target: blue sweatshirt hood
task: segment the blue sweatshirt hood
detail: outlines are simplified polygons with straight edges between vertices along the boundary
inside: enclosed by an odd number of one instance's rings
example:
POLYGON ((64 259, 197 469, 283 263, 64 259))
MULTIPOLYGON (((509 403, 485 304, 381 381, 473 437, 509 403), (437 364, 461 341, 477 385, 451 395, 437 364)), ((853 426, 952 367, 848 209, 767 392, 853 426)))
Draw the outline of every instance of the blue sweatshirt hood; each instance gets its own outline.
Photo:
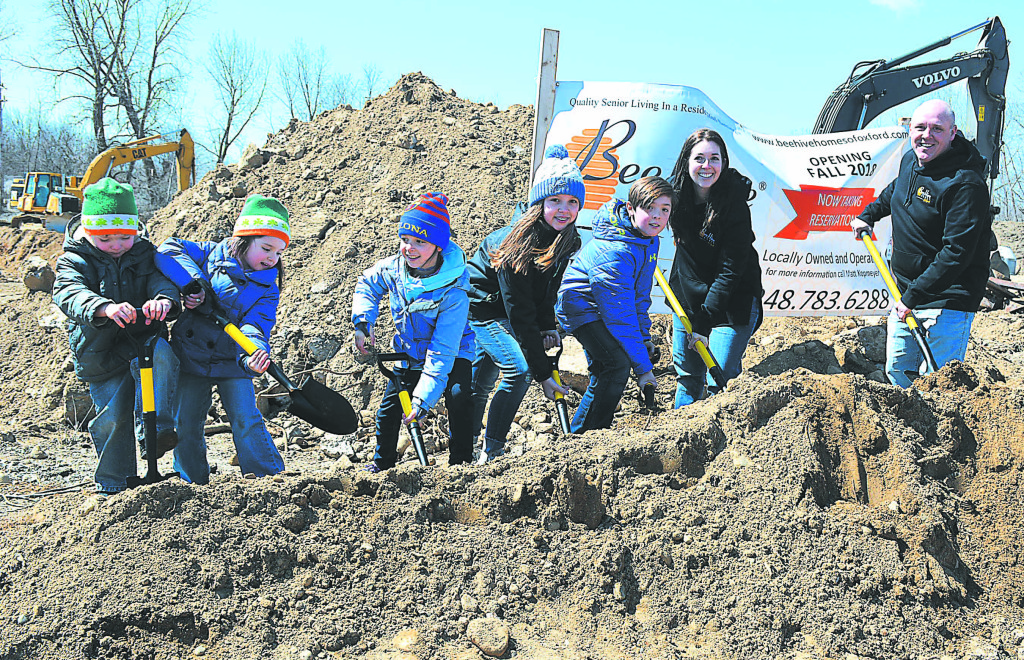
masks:
POLYGON ((414 300, 424 293, 443 288, 461 280, 466 273, 467 260, 461 248, 453 242, 449 242, 448 246, 441 252, 442 262, 441 268, 431 276, 421 279, 410 274, 407 266, 403 262, 399 270, 402 284, 409 301, 414 300))

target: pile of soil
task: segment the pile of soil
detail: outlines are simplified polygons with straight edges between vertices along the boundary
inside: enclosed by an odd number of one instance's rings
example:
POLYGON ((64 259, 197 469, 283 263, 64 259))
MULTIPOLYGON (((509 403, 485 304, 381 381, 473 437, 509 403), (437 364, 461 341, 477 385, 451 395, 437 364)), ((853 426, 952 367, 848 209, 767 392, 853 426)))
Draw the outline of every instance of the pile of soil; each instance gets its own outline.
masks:
MULTIPOLYGON (((357 469, 372 451, 371 418, 384 384, 374 366, 354 359, 349 319, 354 281, 361 271, 395 250, 397 217, 418 191, 441 190, 449 196, 456 241, 469 251, 510 217, 512 204, 526 195, 532 109, 515 105, 505 111, 461 99, 412 73, 362 110, 335 109, 305 124, 294 123, 234 165, 215 170, 151 219, 153 235, 216 241, 227 235, 247 193, 282 197, 292 214, 293 239, 273 350, 291 373, 308 370, 350 398, 364 422, 353 436, 330 436, 268 408, 289 471, 276 477, 245 479, 231 465, 230 435, 210 435, 210 454, 220 467, 210 486, 196 487, 172 480, 101 500, 81 491, 35 499, 31 492, 88 481, 95 461, 86 435, 68 426, 68 403, 81 388, 68 368, 66 340, 45 294, 3 292, 0 396, 8 403, 0 428, 0 489, 9 511, 0 521, 0 658, 420 658, 689 658, 1015 658, 1024 652, 1024 579, 1021 484, 1024 461, 1024 318, 1003 312, 978 314, 965 364, 955 363, 903 390, 883 384, 884 326, 864 318, 768 319, 747 350, 744 373, 719 395, 682 410, 645 411, 630 385, 613 429, 562 438, 551 405, 532 387, 513 428, 510 455, 482 467, 446 466, 443 407, 427 432, 437 466, 423 468, 411 457, 389 472, 373 476, 357 469)), ((657 366, 660 402, 671 402, 670 319, 658 316, 653 332, 666 354, 657 366)))

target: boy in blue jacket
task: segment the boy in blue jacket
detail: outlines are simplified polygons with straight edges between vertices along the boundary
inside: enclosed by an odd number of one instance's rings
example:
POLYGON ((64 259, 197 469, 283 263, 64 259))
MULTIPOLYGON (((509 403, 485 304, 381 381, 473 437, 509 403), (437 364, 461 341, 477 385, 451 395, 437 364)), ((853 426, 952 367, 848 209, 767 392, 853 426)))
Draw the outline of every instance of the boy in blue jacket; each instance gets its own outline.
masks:
POLYGON ((583 346, 591 371, 590 382, 570 426, 573 433, 609 427, 632 368, 642 389, 649 384, 657 385, 653 372, 652 356, 656 350, 650 336, 651 321, 648 313, 660 242, 658 235, 668 224, 675 195, 671 185, 662 177, 643 177, 630 187, 628 201, 612 199, 599 209, 594 220, 593 237, 571 261, 563 277, 556 305, 556 315, 563 328, 574 335, 583 346))
POLYGON ((474 336, 467 323, 469 304, 467 292, 469 285, 465 254, 450 238, 450 223, 446 196, 440 192, 420 196, 402 215, 399 226, 399 254, 382 260, 363 273, 355 288, 352 317, 355 328, 355 346, 361 354, 368 355, 367 345, 374 346, 376 341, 374 329, 380 300, 389 293, 390 308, 395 327, 393 350, 408 354, 411 360, 395 368, 403 389, 411 393, 412 411, 408 417, 403 416, 398 390, 393 382, 388 383, 376 417, 376 453, 366 470, 374 473, 394 467, 397 460, 397 442, 400 424, 413 421, 435 405, 444 393, 451 435, 449 464, 470 463, 472 458, 473 401, 471 397, 472 359, 475 354, 474 336))
MULTIPOLYGON (((133 437, 144 441, 139 385, 138 348, 154 335, 167 336, 165 320, 179 309, 177 289, 154 265, 155 248, 141 233, 132 187, 107 177, 85 189, 82 215, 67 225, 63 254, 57 261, 53 300, 68 317, 68 334, 78 377, 87 382, 97 415, 88 426, 98 457, 95 479, 99 493, 110 494, 125 490, 127 477, 137 475, 133 437), (139 318, 135 308, 141 308, 144 319, 139 318)), ((177 441, 172 408, 179 364, 166 340, 159 339, 154 350, 154 386, 157 421, 157 455, 174 447, 177 441)))

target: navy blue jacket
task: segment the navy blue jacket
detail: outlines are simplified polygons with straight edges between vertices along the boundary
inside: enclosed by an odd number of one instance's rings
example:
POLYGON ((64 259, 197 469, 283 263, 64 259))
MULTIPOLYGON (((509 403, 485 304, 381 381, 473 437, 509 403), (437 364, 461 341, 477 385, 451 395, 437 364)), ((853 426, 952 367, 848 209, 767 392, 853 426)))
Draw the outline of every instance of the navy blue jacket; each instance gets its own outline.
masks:
MULTIPOLYGON (((156 266, 181 290, 194 279, 204 279, 210 283, 220 306, 232 322, 260 348, 269 353, 269 336, 275 324, 279 295, 276 269, 256 271, 246 269, 228 253, 228 238, 220 243, 191 241, 172 238, 161 244, 156 255, 156 266)), ((174 326, 171 343, 180 362, 181 370, 191 374, 216 378, 250 378, 259 376, 243 364, 247 356, 235 342, 207 316, 193 310, 185 310, 174 326)))
POLYGON ((126 373, 132 359, 138 357, 136 346, 155 334, 167 337, 166 325, 162 322, 146 325, 142 320, 122 329, 107 318, 96 318, 95 314, 104 304, 128 302, 139 308, 148 300, 165 299, 172 301, 171 319, 178 309, 178 291, 171 282, 158 271, 154 262, 155 248, 143 234, 138 236, 132 248, 116 260, 87 242, 79 220, 75 219, 67 226, 63 247, 66 252, 56 262, 53 302, 68 316, 68 337, 75 359, 76 376, 87 382, 98 382, 126 373))

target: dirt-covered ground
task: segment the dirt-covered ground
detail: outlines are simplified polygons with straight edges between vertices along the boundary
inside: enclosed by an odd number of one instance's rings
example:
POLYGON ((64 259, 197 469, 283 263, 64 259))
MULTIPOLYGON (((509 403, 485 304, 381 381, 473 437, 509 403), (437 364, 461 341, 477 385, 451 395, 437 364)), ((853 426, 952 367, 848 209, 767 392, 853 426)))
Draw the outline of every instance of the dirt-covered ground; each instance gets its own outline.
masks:
MULTIPOLYGON (((650 658, 1024 658, 1024 507, 1020 493, 1024 454, 1024 316, 998 311, 978 314, 966 360, 920 380, 907 392, 881 383, 885 328, 874 318, 768 319, 747 350, 745 373, 721 394, 683 410, 644 411, 629 387, 614 429, 563 438, 551 407, 533 387, 514 427, 510 455, 484 467, 447 467, 443 409, 426 431, 436 465, 420 468, 410 450, 398 468, 376 476, 358 470, 373 451, 369 422, 384 384, 374 367, 354 360, 348 317, 355 277, 395 248, 395 219, 417 191, 441 190, 449 194, 456 240, 468 250, 505 221, 527 181, 532 109, 514 105, 506 111, 462 100, 413 73, 363 110, 338 109, 283 130, 239 164, 214 171, 150 220, 154 235, 216 240, 227 234, 248 192, 281 196, 292 212, 294 234, 274 351, 290 374, 310 370, 349 398, 366 422, 353 436, 329 436, 278 411, 281 399, 267 399, 271 430, 282 448, 289 471, 273 478, 245 479, 232 465, 230 435, 218 433, 219 409, 210 415, 210 454, 219 467, 210 486, 194 487, 172 480, 101 500, 74 487, 90 480, 95 457, 87 436, 72 425, 88 415, 88 394, 74 379, 60 317, 45 294, 24 292, 19 271, 28 254, 54 261, 60 238, 37 229, 0 230, 0 315, 3 416, 0 420, 0 658, 379 658, 402 659, 506 657, 559 659, 650 658)), ((671 402, 670 323, 662 316, 654 324, 665 356, 657 368, 660 402, 671 402)), ((1000 239, 1024 255, 1024 234, 1016 223, 999 223, 1000 239)), ((580 383, 579 354, 563 356, 567 381, 580 383)))

